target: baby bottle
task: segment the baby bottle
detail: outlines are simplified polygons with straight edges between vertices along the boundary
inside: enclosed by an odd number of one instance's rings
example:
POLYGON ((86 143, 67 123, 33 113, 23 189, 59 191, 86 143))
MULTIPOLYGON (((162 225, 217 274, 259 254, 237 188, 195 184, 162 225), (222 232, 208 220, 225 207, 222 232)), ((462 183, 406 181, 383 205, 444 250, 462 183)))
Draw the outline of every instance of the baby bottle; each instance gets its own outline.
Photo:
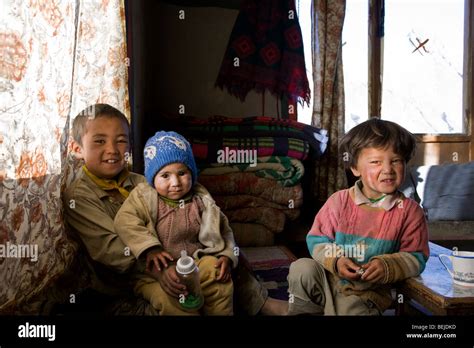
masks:
POLYGON ((186 251, 182 249, 181 253, 181 257, 178 259, 176 269, 178 275, 180 279, 181 284, 185 285, 188 293, 187 296, 180 295, 179 300, 180 303, 183 308, 188 309, 196 310, 200 308, 203 304, 203 298, 201 290, 199 274, 199 270, 192 257, 188 256, 186 251))

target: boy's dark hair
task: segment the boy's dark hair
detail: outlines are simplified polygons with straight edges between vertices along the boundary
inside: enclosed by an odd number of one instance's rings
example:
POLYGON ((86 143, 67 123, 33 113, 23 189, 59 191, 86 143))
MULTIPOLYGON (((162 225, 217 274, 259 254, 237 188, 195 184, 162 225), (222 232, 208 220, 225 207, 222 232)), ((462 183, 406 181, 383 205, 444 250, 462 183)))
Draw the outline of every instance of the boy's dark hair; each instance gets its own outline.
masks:
POLYGON ((381 148, 385 149, 392 146, 395 153, 402 156, 406 163, 414 156, 416 145, 416 139, 414 135, 404 128, 394 122, 383 120, 377 118, 373 118, 354 127, 341 139, 340 150, 343 155, 344 164, 346 168, 356 167, 358 157, 362 149, 371 147, 376 148, 381 148))
POLYGON ((74 119, 72 129, 72 134, 73 138, 78 144, 82 146, 82 136, 85 134, 87 121, 91 119, 102 117, 106 117, 117 118, 123 121, 127 126, 130 135, 130 126, 128 120, 124 114, 117 109, 107 104, 95 104, 87 107, 78 114, 74 119))

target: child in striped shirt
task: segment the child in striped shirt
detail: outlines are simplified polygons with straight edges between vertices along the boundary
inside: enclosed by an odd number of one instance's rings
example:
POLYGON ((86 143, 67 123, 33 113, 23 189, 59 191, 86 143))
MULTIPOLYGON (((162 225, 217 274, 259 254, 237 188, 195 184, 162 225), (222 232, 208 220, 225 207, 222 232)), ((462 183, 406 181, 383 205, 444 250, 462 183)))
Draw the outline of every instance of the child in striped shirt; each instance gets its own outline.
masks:
POLYGON ((424 270, 429 254, 427 225, 423 210, 416 202, 404 196, 398 189, 404 181, 406 164, 413 156, 416 144, 415 136, 395 123, 378 119, 371 119, 353 128, 341 141, 342 153, 347 166, 359 180, 351 188, 335 192, 327 201, 316 216, 312 227, 307 236, 307 243, 312 259, 307 258, 299 259, 291 265, 288 278, 290 295, 289 314, 360 315, 379 315, 391 305, 391 283, 418 275, 424 270))

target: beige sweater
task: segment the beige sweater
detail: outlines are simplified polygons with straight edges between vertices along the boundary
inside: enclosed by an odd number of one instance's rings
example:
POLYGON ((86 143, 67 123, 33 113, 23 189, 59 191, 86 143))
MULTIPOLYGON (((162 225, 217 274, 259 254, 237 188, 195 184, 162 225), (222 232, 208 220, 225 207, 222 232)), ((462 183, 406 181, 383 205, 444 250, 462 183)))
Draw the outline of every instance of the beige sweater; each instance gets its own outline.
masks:
MULTIPOLYGON (((137 259, 141 257, 143 252, 151 247, 158 246, 162 246, 157 233, 156 229, 158 206, 158 192, 147 183, 141 183, 131 193, 118 212, 114 221, 114 227, 116 232, 137 259)), ((201 218, 201 224, 198 239, 203 246, 194 252, 193 257, 198 258, 203 255, 226 256, 231 260, 234 268, 237 266, 238 258, 236 251, 236 246, 233 234, 226 217, 215 203, 208 191, 201 185, 196 183, 193 188, 195 194, 200 197, 204 205, 204 209, 201 218)))

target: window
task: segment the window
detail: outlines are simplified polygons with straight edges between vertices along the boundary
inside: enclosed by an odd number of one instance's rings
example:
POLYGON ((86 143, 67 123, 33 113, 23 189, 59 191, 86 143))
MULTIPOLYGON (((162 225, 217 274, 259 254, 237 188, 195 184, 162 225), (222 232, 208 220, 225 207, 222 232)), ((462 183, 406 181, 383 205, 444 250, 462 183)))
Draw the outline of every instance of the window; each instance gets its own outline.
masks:
POLYGON ((346 2, 346 13, 342 36, 342 55, 344 74, 344 83, 345 105, 346 114, 345 119, 345 130, 346 132, 356 125, 368 119, 368 66, 367 62, 368 56, 368 4, 367 0, 351 0, 346 2))
POLYGON ((312 19, 312 6, 313 0, 296 0, 295 4, 297 12, 299 24, 300 24, 303 40, 305 63, 308 81, 311 91, 311 96, 309 105, 305 105, 297 104, 297 113, 298 121, 307 124, 311 124, 313 109, 313 79, 311 39, 312 31, 311 27, 312 19))
POLYGON ((395 121, 414 133, 442 135, 468 135, 470 130, 466 115, 471 118, 467 111, 472 108, 472 67, 468 67, 468 61, 472 59, 472 39, 468 34, 473 21, 470 0, 351 0, 347 2, 343 36, 343 57, 346 109, 346 131, 371 116, 380 116, 384 119, 395 121))
POLYGON ((382 118, 395 121, 415 133, 449 134, 466 132, 463 126, 463 86, 464 0, 398 0, 385 2, 385 27, 383 61, 382 118))

